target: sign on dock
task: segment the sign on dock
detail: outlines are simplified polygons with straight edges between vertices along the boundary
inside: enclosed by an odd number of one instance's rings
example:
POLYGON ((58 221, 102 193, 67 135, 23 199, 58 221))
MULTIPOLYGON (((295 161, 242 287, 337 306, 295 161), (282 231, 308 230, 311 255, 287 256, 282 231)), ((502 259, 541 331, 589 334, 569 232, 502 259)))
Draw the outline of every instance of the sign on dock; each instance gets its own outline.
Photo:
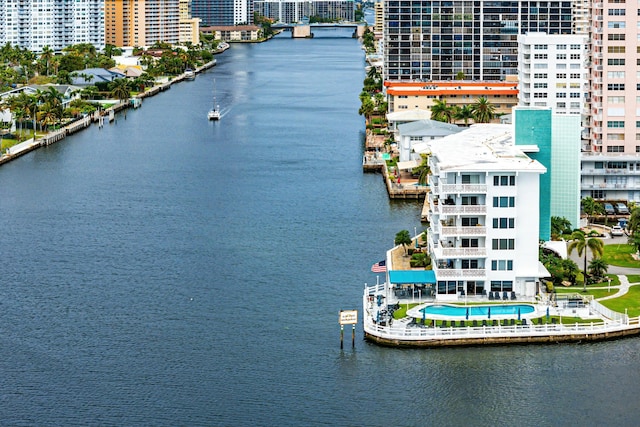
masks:
POLYGON ((358 322, 357 317, 358 311, 356 310, 341 310, 340 313, 339 321, 340 325, 355 324, 359 323, 358 322))

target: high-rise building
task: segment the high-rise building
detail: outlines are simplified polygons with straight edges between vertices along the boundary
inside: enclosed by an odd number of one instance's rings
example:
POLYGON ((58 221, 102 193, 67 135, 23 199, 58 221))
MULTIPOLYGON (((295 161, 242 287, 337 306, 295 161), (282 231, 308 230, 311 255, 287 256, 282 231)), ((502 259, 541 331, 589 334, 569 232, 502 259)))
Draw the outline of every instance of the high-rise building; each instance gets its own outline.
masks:
POLYGON ((219 25, 229 26, 241 24, 253 24, 253 0, 193 0, 192 5, 192 11, 193 17, 200 18, 203 26, 221 26, 219 25))
POLYGON ((640 64, 638 42, 638 9, 635 3, 633 8, 628 7, 632 3, 616 2, 592 2, 591 37, 591 54, 592 62, 590 68, 591 91, 590 96, 590 121, 588 131, 588 144, 582 156, 581 196, 604 200, 627 200, 640 201, 640 106, 640 73, 637 68, 640 64))
POLYGON ((588 76, 587 61, 588 57, 587 42, 587 37, 583 35, 551 35, 539 32, 518 35, 518 90, 519 105, 525 107, 550 107, 558 114, 585 114, 585 123, 588 110, 585 109, 588 93, 588 76))
POLYGON ((104 0, 105 22, 105 39, 107 43, 117 46, 148 46, 158 42, 164 42, 176 45, 179 41, 180 23, 179 0, 104 0))
POLYGON ((314 16, 332 20, 337 20, 354 21, 355 9, 354 0, 254 0, 254 9, 257 14, 274 20, 280 23, 296 23, 314 16))
POLYGON ((572 7, 570 1, 497 1, 487 2, 460 0, 444 2, 437 0, 421 0, 408 3, 402 0, 384 0, 384 64, 383 77, 387 80, 452 80, 458 77, 474 80, 502 80, 508 75, 517 75, 517 34, 541 31, 550 34, 572 34, 572 7))
POLYGON ((39 53, 46 45, 57 52, 70 45, 82 43, 90 43, 100 50, 104 48, 104 23, 103 0, 88 0, 71 2, 64 0, 42 0, 37 2, 33 1, 0 1, 0 45, 8 43, 39 53))

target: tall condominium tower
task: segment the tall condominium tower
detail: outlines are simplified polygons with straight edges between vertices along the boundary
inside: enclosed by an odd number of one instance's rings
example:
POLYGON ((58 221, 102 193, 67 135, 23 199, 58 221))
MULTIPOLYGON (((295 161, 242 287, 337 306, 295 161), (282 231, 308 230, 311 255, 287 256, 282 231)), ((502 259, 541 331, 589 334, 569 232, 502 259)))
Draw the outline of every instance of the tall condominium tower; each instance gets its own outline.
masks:
POLYGON ((70 45, 82 43, 89 43, 101 50, 104 46, 104 23, 103 0, 85 0, 72 2, 64 0, 16 1, 10 1, 2 0, 0 4, 0 44, 9 43, 39 53, 45 45, 52 49, 58 51, 70 45))
POLYGON ((586 105, 588 92, 587 47, 587 35, 549 35, 545 33, 528 33, 518 36, 518 67, 519 105, 526 107, 552 107, 555 113, 566 114, 585 115, 585 126, 588 111, 586 105))
POLYGON ((179 42, 180 17, 179 10, 179 0, 104 0, 105 18, 105 39, 107 43, 117 46, 148 46, 159 41, 174 44, 179 42))
POLYGON ((200 18, 203 26, 211 26, 247 24, 253 24, 253 0, 193 0, 192 8, 193 17, 200 18))
POLYGON ((538 31, 550 34, 572 34, 572 4, 568 1, 505 1, 453 0, 449 1, 433 0, 385 0, 384 7, 384 78, 388 80, 449 80, 464 75, 465 79, 482 80, 503 80, 506 75, 517 75, 517 35, 538 31))

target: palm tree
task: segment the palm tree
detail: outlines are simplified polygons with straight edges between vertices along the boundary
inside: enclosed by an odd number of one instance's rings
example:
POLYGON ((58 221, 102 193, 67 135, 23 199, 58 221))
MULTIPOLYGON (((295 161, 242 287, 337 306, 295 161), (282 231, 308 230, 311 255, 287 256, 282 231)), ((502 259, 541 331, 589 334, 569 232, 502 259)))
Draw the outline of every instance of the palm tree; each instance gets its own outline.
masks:
POLYGON ((431 172, 428 163, 429 159, 429 155, 425 154, 421 154, 422 161, 420 165, 413 169, 412 172, 414 175, 418 175, 418 184, 422 185, 426 185, 428 177, 431 172))
POLYGON ((601 204, 597 202, 591 197, 586 197, 581 200, 582 209, 587 216, 587 222, 589 223, 590 216, 598 214, 604 214, 604 208, 601 204))
POLYGON ((640 206, 634 206, 631 212, 627 226, 627 228, 632 235, 640 232, 640 206))
POLYGON ((404 249, 405 255, 406 257, 407 255, 407 245, 408 245, 412 244, 412 240, 410 234, 408 230, 402 230, 396 234, 394 243, 397 245, 402 245, 404 249))
POLYGON ((489 123, 495 116, 495 106, 491 103, 490 103, 486 97, 480 97, 473 106, 474 120, 477 123, 489 123))
POLYGON ((465 126, 468 126, 468 121, 469 119, 473 119, 474 115, 473 107, 470 105, 464 105, 460 107, 457 107, 454 116, 455 119, 459 120, 463 120, 465 126))
POLYGON ((593 258, 589 264, 589 270, 590 274, 594 277, 602 278, 608 269, 608 263, 601 258, 593 258))
POLYGON ((129 85, 126 79, 120 78, 121 79, 116 79, 109 84, 110 92, 110 96, 111 96, 121 101, 128 99, 130 96, 130 90, 129 85))
POLYGON ((446 100, 434 99, 434 103, 431 107, 431 119, 434 120, 449 123, 451 123, 452 119, 454 116, 454 107, 447 104, 446 100))
POLYGON ((47 103, 43 104, 38 113, 38 118, 40 122, 42 128, 46 130, 48 129, 48 125, 55 123, 58 116, 57 115, 55 107, 47 103))
POLYGON ((628 239, 627 243, 633 246, 636 250, 636 252, 640 252, 640 234, 637 232, 633 232, 628 238, 628 239))
POLYGON ((45 46, 44 46, 40 55, 40 59, 45 65, 45 71, 47 76, 49 76, 49 67, 51 62, 54 57, 54 51, 47 45, 45 46))
POLYGON ((570 255, 575 249, 579 257, 584 255, 584 286, 583 291, 586 292, 587 274, 587 248, 591 251, 593 258, 597 258, 602 257, 604 250, 604 245, 601 239, 595 238, 587 238, 583 232, 578 230, 572 233, 572 239, 567 248, 570 255))

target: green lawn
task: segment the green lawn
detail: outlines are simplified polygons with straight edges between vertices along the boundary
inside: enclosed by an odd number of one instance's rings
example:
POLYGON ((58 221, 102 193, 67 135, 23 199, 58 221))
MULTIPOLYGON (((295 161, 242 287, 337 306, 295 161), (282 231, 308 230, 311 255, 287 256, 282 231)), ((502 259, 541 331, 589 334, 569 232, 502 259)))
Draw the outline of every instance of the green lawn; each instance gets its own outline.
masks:
POLYGON ((615 299, 600 301, 600 303, 614 311, 621 313, 625 313, 625 309, 627 309, 627 314, 631 317, 635 317, 640 316, 640 286, 632 286, 627 294, 615 299))
POLYGON ((602 258, 610 265, 613 265, 623 267, 640 268, 640 261, 634 259, 632 256, 636 251, 633 245, 623 244, 604 245, 604 253, 602 258))
POLYGON ((631 284, 636 283, 640 283, 640 275, 627 275, 627 277, 629 281, 631 284))

